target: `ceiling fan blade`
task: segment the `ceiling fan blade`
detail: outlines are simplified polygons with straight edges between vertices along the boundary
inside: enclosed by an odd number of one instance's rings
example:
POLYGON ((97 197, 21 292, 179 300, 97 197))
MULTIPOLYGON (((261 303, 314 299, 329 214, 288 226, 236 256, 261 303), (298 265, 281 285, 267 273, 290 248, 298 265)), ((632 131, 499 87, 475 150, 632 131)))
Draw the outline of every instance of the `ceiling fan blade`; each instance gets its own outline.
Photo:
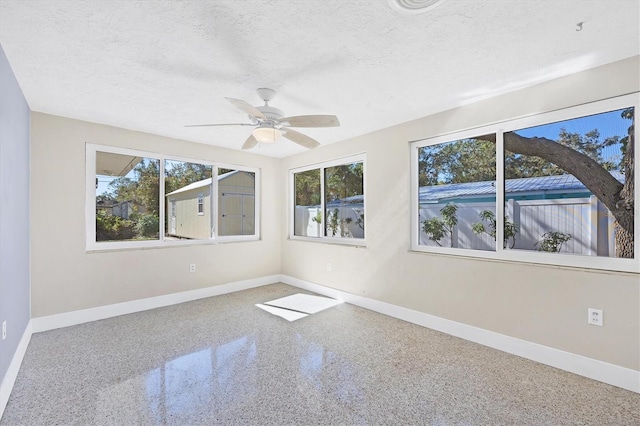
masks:
POLYGON ((242 147, 242 149, 250 149, 256 146, 258 143, 257 139, 252 135, 250 135, 245 142, 242 147))
POLYGON ((340 126, 338 118, 334 115, 306 115, 302 116, 283 117, 280 122, 290 127, 336 127, 340 126))
POLYGON ((188 125, 183 126, 185 127, 203 127, 224 126, 256 126, 256 124, 250 123, 223 123, 219 124, 204 124, 188 125))
POLYGON ((250 116, 262 120, 266 120, 266 116, 260 111, 246 102, 241 100, 230 98, 225 97, 225 99, 246 113, 250 116))
POLYGON ((306 135, 293 130, 287 128, 283 128, 284 132, 283 136, 288 139, 304 147, 311 149, 318 147, 321 144, 314 139, 306 135))

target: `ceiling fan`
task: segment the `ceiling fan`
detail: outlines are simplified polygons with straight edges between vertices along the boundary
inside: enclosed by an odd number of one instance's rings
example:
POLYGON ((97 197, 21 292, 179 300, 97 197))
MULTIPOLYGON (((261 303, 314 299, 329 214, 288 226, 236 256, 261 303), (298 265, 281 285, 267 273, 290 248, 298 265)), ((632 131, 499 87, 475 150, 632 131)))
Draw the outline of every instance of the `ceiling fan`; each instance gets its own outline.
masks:
POLYGON ((189 125, 184 127, 201 127, 224 126, 254 126, 252 133, 243 144, 242 149, 251 149, 259 143, 273 143, 283 136, 293 142, 310 149, 318 147, 320 143, 314 139, 304 134, 291 129, 290 127, 340 127, 339 119, 334 115, 309 115, 285 117, 283 112, 277 108, 269 106, 269 102, 274 98, 276 93, 273 89, 265 88, 256 89, 259 97, 264 101, 265 105, 254 107, 245 101, 231 98, 224 98, 229 102, 247 114, 252 123, 233 123, 189 125))

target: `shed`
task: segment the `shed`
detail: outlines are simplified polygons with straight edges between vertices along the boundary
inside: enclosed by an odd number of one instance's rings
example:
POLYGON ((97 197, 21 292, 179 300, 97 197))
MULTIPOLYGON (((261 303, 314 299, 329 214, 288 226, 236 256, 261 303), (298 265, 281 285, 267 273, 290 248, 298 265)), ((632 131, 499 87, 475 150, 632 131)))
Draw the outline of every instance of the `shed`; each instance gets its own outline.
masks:
MULTIPOLYGON (((211 219, 212 204, 211 195, 212 179, 208 178, 189 184, 166 195, 167 217, 167 235, 180 238, 195 239, 208 239, 211 235, 211 219)), ((247 171, 232 171, 218 176, 218 236, 235 235, 253 235, 255 231, 255 174, 247 171)))

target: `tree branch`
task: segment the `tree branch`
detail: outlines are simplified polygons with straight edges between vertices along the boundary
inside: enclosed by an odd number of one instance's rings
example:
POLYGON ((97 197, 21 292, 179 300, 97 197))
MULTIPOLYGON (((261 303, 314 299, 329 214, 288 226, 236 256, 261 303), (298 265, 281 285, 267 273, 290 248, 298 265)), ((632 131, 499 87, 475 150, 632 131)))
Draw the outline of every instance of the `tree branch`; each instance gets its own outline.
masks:
MULTIPOLYGON (((506 132, 504 136, 504 146, 506 150, 519 154, 539 157, 556 165, 574 176, 584 184, 617 218, 618 209, 617 204, 620 199, 620 193, 624 185, 618 181, 598 163, 588 156, 549 139, 537 137, 531 138, 523 137, 513 132, 506 132)), ((496 143, 496 134, 490 134, 476 138, 496 143)))

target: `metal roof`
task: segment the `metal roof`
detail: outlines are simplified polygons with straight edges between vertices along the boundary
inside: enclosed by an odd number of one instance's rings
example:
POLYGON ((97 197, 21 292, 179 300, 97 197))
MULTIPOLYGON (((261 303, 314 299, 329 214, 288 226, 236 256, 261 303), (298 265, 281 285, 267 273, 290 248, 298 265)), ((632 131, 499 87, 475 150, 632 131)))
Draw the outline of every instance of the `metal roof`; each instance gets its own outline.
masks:
MULTIPOLYGON (((197 181, 176 190, 166 195, 167 196, 176 194, 184 192, 198 188, 210 186, 212 182, 212 178, 208 178, 203 180, 197 181)), ((240 172, 240 170, 236 170, 218 176, 218 181, 222 180, 236 173, 240 172)))
POLYGON ((333 200, 327 203, 327 206, 331 206, 349 204, 363 204, 364 202, 364 197, 361 193, 360 195, 356 195, 340 199, 333 200))
MULTIPOLYGON (((505 192, 509 194, 527 192, 554 191, 583 191, 588 192, 588 189, 574 176, 570 174, 563 174, 565 175, 512 179, 505 180, 505 192)), ((430 186, 424 186, 419 188, 419 198, 420 202, 432 202, 444 199, 485 196, 490 195, 495 195, 495 181, 480 181, 467 183, 449 184, 430 186)), ((612 176, 622 183, 624 180, 624 175, 618 171, 612 171, 612 176)))

